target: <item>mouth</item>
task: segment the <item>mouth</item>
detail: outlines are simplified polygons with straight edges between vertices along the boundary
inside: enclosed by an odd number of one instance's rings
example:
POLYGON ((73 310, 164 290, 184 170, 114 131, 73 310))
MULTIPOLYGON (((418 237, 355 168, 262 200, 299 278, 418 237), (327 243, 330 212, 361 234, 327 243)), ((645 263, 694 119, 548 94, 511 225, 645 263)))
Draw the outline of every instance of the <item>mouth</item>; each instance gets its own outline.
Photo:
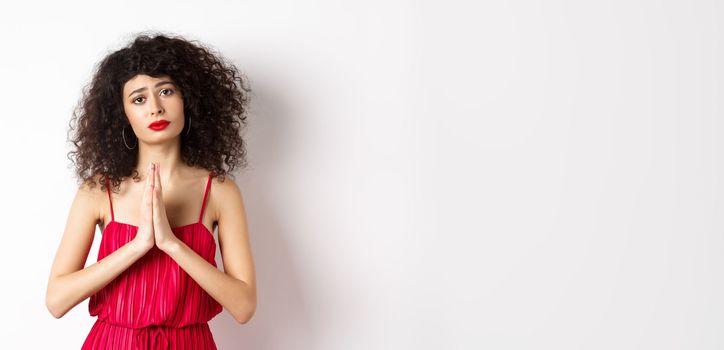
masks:
POLYGON ((162 119, 162 120, 155 121, 147 126, 149 128, 156 131, 165 129, 170 123, 169 121, 165 120, 162 119))

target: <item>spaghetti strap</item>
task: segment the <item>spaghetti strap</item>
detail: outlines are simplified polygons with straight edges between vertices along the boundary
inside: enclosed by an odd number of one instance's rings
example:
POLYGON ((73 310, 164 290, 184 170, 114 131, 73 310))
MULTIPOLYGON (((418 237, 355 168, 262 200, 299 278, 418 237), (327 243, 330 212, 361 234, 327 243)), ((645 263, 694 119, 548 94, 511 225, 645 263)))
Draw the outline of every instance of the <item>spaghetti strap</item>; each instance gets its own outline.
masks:
POLYGON ((105 180, 106 184, 108 197, 109 201, 111 216, 111 220, 115 222, 113 208, 111 198, 109 180, 107 176, 105 180))
POLYGON ((206 204, 209 191, 211 184, 213 172, 209 173, 209 174, 203 199, 199 218, 198 222, 203 224, 203 217, 206 204))

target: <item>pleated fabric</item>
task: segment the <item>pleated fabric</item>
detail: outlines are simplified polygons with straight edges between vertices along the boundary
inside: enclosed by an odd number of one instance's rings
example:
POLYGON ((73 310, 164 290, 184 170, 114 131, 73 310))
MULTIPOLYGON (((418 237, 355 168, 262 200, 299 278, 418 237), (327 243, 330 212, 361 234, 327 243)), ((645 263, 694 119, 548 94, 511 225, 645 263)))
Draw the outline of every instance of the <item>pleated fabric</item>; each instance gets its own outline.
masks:
MULTIPOLYGON (((98 317, 81 349, 217 349, 208 322, 223 310, 222 306, 204 290, 167 254, 155 246, 108 284, 91 296, 89 302, 89 314, 98 317)), ((203 224, 203 214, 213 173, 208 178, 198 222, 171 229, 178 238, 215 267, 216 243, 211 232, 203 224)), ((130 224, 115 221, 111 203, 111 219, 103 231, 98 256, 98 262, 135 238, 138 227, 130 224)))

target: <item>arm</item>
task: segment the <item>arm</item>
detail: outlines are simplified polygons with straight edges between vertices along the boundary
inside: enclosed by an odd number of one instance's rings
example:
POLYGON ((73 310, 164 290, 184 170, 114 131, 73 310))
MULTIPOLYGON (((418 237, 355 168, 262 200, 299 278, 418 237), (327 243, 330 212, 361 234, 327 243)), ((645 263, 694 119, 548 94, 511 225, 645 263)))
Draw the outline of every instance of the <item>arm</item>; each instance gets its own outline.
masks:
POLYGON ((78 190, 71 206, 70 212, 63 235, 52 266, 46 292, 46 306, 54 317, 60 318, 76 305, 96 292, 106 285, 130 266, 150 249, 147 245, 132 241, 90 266, 83 268, 87 259, 90 247, 94 238, 96 223, 100 220, 99 205, 101 198, 98 190, 93 191, 84 184, 78 190))
POLYGON ((256 309, 256 298, 255 275, 249 240, 243 201, 240 190, 234 182, 227 180, 222 183, 215 182, 210 195, 218 209, 217 215, 219 243, 223 260, 224 272, 217 269, 180 240, 170 240, 166 246, 159 248, 166 252, 183 269, 212 297, 228 310, 239 323, 244 324, 250 320, 256 309))

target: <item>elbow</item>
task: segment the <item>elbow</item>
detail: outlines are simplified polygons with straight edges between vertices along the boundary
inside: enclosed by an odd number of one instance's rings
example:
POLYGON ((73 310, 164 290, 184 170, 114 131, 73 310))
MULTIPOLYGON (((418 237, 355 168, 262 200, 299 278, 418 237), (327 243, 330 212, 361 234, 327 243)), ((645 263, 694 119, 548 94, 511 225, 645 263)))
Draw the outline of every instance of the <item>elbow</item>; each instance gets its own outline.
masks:
POLYGON ((253 287, 250 288, 248 284, 242 281, 241 282, 245 288, 245 295, 241 298, 241 302, 237 303, 235 310, 230 310, 235 320, 240 324, 244 324, 248 323, 256 312, 257 298, 256 293, 256 289, 253 287))
POLYGON ((65 314, 62 313, 58 313, 60 312, 54 311, 49 309, 49 310, 51 314, 54 318, 59 319, 65 314))
POLYGON ((251 319, 253 315, 253 312, 249 312, 251 313, 247 313, 242 316, 234 316, 235 320, 240 324, 243 325, 249 322, 251 319))
POLYGON ((47 295, 45 303, 46 303, 46 307, 52 316, 56 318, 56 319, 60 319, 65 313, 57 306, 55 302, 53 302, 49 295, 47 295))
POLYGON ((234 319, 240 324, 245 324, 249 322, 255 313, 256 309, 256 302, 252 302, 245 305, 245 306, 233 314, 234 319))
POLYGON ((59 303, 57 294, 50 284, 46 292, 45 300, 45 304, 47 309, 53 317, 57 319, 61 318, 66 314, 68 310, 65 310, 59 303))

